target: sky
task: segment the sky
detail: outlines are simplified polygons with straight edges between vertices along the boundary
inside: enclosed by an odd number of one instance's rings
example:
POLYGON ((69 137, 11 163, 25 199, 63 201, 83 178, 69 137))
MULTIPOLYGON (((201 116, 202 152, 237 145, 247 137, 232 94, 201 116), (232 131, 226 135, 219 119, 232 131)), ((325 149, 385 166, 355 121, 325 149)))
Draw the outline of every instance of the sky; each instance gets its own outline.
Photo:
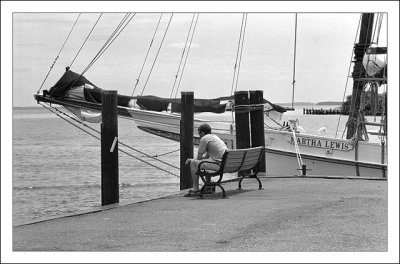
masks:
MULTIPOLYGON (((294 101, 318 102, 323 101, 342 101, 344 94, 351 94, 351 79, 345 90, 354 41, 361 12, 388 12, 389 27, 380 29, 382 33, 388 31, 389 71, 389 93, 390 129, 389 137, 391 154, 388 161, 392 175, 398 175, 393 164, 398 164, 398 109, 399 9, 399 1, 313 1, 309 2, 235 1, 192 2, 188 1, 174 2, 135 1, 117 2, 100 1, 90 2, 47 1, 15 2, 1 1, 1 152, 1 208, 11 208, 10 189, 12 176, 12 106, 37 106, 33 96, 40 88, 79 13, 82 13, 74 30, 41 89, 49 89, 62 75, 66 66, 70 65, 100 13, 104 13, 73 65, 72 70, 81 74, 122 18, 125 12, 137 12, 134 18, 100 59, 85 73, 85 77, 101 88, 128 95, 132 93, 161 12, 165 12, 157 35, 139 81, 137 92, 142 90, 170 15, 174 11, 170 27, 143 94, 169 97, 172 89, 191 21, 193 12, 200 12, 199 18, 180 87, 180 91, 194 91, 196 98, 212 98, 229 95, 231 91, 243 11, 248 13, 238 85, 238 90, 263 90, 265 98, 275 103, 291 102, 294 60, 295 13, 298 13, 297 22, 295 88, 294 101)), ((398 240, 389 242, 389 252, 346 254, 278 254, 258 254, 258 259, 253 256, 232 254, 220 261, 264 261, 323 262, 327 259, 336 262, 391 262, 398 259, 398 240)), ((21 262, 60 262, 60 255, 32 253, 19 254, 11 250, 11 219, 2 218, 1 224, 2 242, 2 260, 21 262)), ((130 261, 186 261, 199 257, 184 255, 182 260, 177 255, 147 254, 145 259, 135 255, 129 259, 107 252, 86 258, 80 254, 64 254, 61 259, 71 262, 95 261, 99 262, 130 261)), ((398 226, 393 220, 399 218, 392 209, 389 214, 389 229, 398 235, 398 226)), ((388 188, 391 196, 398 194, 398 179, 391 178, 388 188)), ((218 256, 212 255, 213 259, 207 259, 202 255, 202 261, 219 261, 218 256)))
MULTIPOLYGON (((139 78, 135 94, 140 93, 168 97, 178 89, 179 78, 182 78, 179 88, 178 97, 181 91, 193 91, 196 98, 213 98, 230 95, 233 87, 238 90, 263 90, 265 98, 276 103, 291 103, 293 90, 293 78, 295 74, 294 102, 343 101, 343 94, 350 95, 352 88, 352 80, 347 78, 361 12, 331 12, 297 13, 297 34, 295 39, 295 12, 252 12, 248 14, 241 56, 237 56, 243 13, 220 12, 214 13, 200 12, 184 70, 181 75, 184 59, 183 52, 194 13, 174 13, 167 33, 158 54, 158 49, 172 13, 164 13, 145 64, 144 63, 160 14, 156 12, 138 12, 114 42, 84 75, 88 79, 98 87, 109 90, 117 90, 119 94, 131 95, 139 78), (236 58, 240 59, 240 69, 234 70, 236 58), (237 89, 233 80, 238 75, 237 89)), ((83 12, 69 38, 56 61, 57 56, 78 16, 78 12, 62 13, 15 12, 12 16, 12 68, 13 106, 31 106, 36 105, 33 95, 39 90, 44 80, 43 89, 49 90, 62 75, 66 66, 70 65, 101 13, 83 12), (53 64, 52 70, 45 81, 46 75, 53 64)), ((104 13, 70 69, 80 74, 95 56, 126 13, 104 13)), ((387 46, 387 26, 384 20, 379 41, 381 46, 387 46)))

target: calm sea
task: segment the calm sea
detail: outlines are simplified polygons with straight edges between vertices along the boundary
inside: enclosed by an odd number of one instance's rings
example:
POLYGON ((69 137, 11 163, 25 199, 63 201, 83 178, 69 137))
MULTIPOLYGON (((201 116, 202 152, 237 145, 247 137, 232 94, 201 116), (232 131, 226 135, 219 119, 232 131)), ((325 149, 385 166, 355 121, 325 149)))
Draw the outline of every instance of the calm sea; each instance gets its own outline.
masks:
MULTIPOLYGON (((13 224, 37 221, 46 218, 81 212, 85 210, 100 208, 101 204, 101 146, 99 140, 87 134, 42 107, 34 110, 13 109, 13 146, 12 151, 13 159, 13 224)), ((179 178, 150 166, 143 162, 120 152, 119 163, 120 202, 137 201, 165 196, 179 191, 179 178)), ((157 159, 179 166, 179 151, 164 155, 162 154, 179 149, 179 142, 159 138, 148 134, 137 129, 134 122, 126 119, 119 119, 119 140, 126 145, 153 156, 158 155, 157 159)), ((138 158, 179 175, 179 171, 169 166, 124 147, 120 146, 120 150, 124 150, 138 158)), ((99 130, 100 124, 91 124, 94 129, 99 130)))
MULTIPOLYGON (((101 149, 99 140, 87 134, 45 109, 40 107, 24 109, 18 108, 13 110, 13 139, 12 158, 13 190, 12 194, 13 202, 13 225, 45 219, 100 208, 101 204, 101 149)), ((121 152, 119 156, 119 164, 120 202, 133 202, 170 195, 179 191, 179 170, 159 162, 155 162, 150 158, 119 145, 120 150, 124 150, 144 161, 137 160, 121 152), (175 174, 173 175, 148 165, 144 160, 175 174)), ((133 121, 125 119, 119 119, 119 141, 147 154, 179 167, 179 143, 151 135, 137 129, 133 121)), ((325 127, 326 135, 335 136, 339 115, 316 116, 312 115, 303 115, 302 107, 297 107, 298 110, 286 113, 281 121, 286 120, 291 117, 297 117, 301 126, 309 133, 316 134, 319 128, 325 127)), ((342 135, 347 116, 342 116, 339 126, 338 137, 342 135)), ((91 124, 92 129, 100 130, 100 124, 91 124)), ((333 108, 333 106, 324 106, 324 108, 333 108)))

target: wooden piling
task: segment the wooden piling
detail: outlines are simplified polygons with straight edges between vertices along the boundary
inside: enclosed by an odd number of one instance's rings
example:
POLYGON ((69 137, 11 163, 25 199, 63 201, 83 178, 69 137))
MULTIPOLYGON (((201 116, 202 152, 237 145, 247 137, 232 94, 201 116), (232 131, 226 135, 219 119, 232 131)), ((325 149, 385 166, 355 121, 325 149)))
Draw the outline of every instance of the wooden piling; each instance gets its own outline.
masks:
POLYGON ((250 140, 249 119, 249 111, 241 111, 241 106, 249 106, 249 100, 248 91, 237 91, 234 93, 235 107, 235 117, 236 139, 236 148, 239 149, 250 148, 250 140))
POLYGON ((102 91, 101 97, 102 107, 101 141, 101 188, 102 206, 117 203, 119 203, 119 179, 118 156, 118 128, 117 91, 102 91))
MULTIPOLYGON (((263 90, 257 90, 255 91, 250 91, 250 105, 259 105, 258 107, 250 112, 251 134, 251 147, 265 146, 264 122, 264 116, 263 95, 263 90)), ((265 156, 261 160, 259 171, 262 172, 266 172, 266 167, 265 156)))
POLYGON ((194 93, 187 91, 181 91, 181 106, 182 104, 180 127, 180 190, 191 188, 193 185, 193 183, 191 175, 190 166, 185 165, 186 160, 189 158, 193 158, 193 145, 194 113, 194 93))

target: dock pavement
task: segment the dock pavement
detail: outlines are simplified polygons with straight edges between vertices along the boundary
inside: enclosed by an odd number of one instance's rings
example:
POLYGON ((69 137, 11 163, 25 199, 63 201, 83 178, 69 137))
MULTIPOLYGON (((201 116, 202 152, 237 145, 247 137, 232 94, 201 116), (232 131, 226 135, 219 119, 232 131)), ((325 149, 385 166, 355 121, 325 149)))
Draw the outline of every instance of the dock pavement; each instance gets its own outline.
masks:
POLYGON ((13 251, 80 251, 157 252, 278 252, 384 252, 388 250, 388 208, 387 181, 342 179, 304 178, 265 178, 261 179, 264 189, 258 191, 258 183, 253 179, 247 179, 242 184, 243 190, 236 190, 237 183, 233 182, 223 185, 227 191, 227 198, 223 199, 219 189, 213 194, 204 196, 204 199, 182 196, 188 191, 180 191, 170 196, 138 203, 118 204, 104 207, 100 210, 28 224, 13 227, 13 251))

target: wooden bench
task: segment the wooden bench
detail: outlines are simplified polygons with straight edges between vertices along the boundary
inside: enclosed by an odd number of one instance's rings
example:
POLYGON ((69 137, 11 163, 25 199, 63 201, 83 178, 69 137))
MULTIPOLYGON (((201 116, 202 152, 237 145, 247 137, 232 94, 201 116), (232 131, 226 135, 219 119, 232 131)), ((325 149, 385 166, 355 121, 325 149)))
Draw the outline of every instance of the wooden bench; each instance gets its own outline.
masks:
POLYGON ((204 195, 206 189, 214 188, 214 190, 216 185, 221 188, 224 199, 226 195, 224 188, 220 185, 223 183, 235 181, 239 181, 238 186, 238 190, 242 189, 241 188, 241 182, 246 178, 253 178, 257 180, 259 184, 259 189, 262 189, 262 185, 261 182, 257 176, 259 169, 261 160, 264 159, 265 148, 261 146, 261 147, 248 148, 244 149, 230 150, 225 151, 220 164, 220 169, 216 171, 202 169, 202 164, 208 163, 219 164, 212 162, 206 160, 199 163, 196 174, 200 176, 200 177, 204 183, 200 191, 200 198, 203 198, 203 193, 204 195), (222 181, 224 173, 235 173, 238 172, 239 177, 222 181), (212 181, 211 178, 216 176, 220 176, 218 180, 212 181))

